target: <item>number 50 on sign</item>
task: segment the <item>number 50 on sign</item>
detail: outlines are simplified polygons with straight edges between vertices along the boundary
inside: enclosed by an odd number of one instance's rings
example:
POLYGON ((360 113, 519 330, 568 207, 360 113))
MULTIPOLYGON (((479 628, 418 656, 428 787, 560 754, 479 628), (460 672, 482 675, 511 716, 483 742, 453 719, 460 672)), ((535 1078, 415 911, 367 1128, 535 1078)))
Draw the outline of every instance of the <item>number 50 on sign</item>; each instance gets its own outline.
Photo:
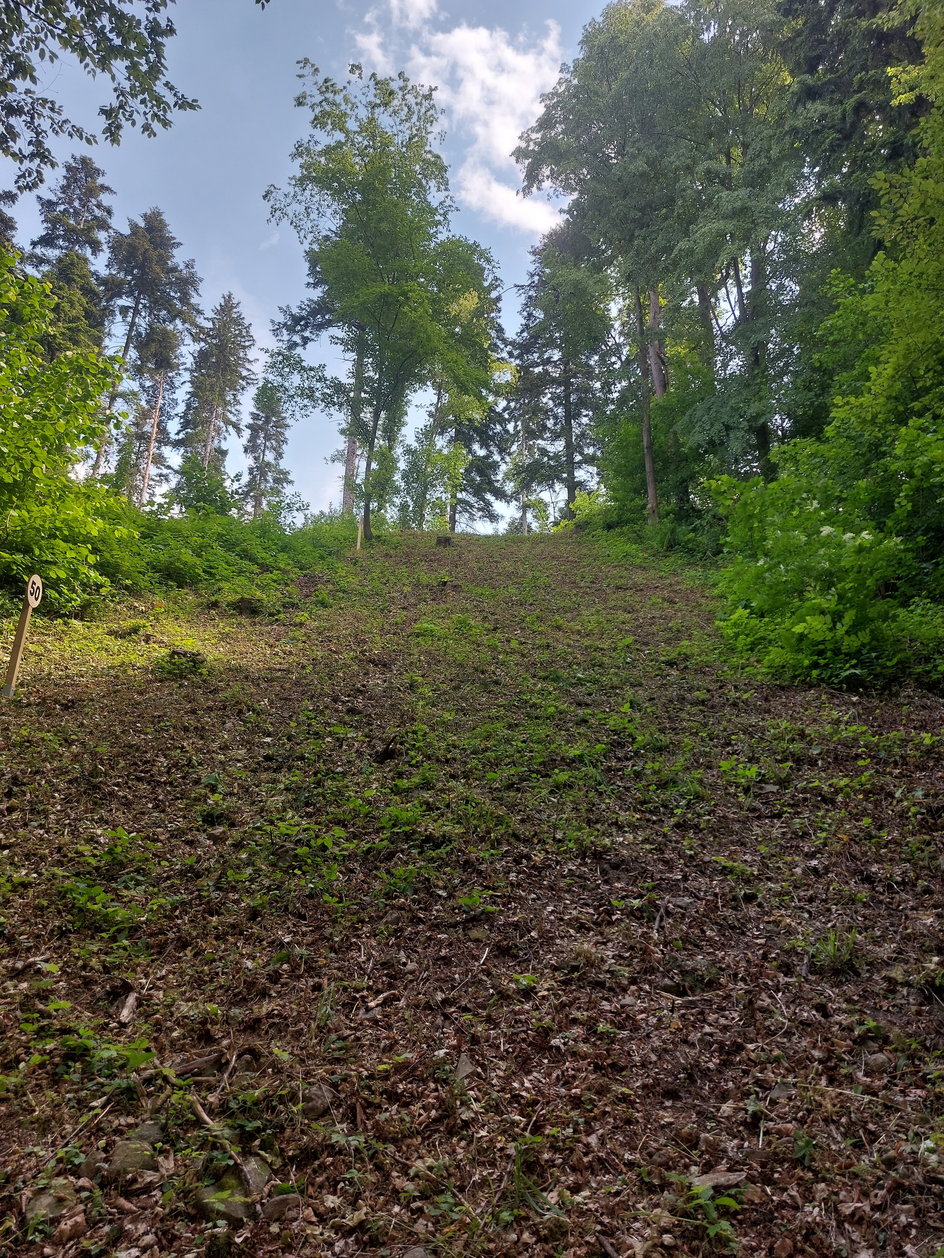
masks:
POLYGON ((12 697, 14 692, 21 659, 24 649, 32 612, 40 603, 43 593, 42 578, 34 574, 27 583, 22 607, 13 644, 11 656, 6 675, 5 683, 0 691, 4 697, 12 697))

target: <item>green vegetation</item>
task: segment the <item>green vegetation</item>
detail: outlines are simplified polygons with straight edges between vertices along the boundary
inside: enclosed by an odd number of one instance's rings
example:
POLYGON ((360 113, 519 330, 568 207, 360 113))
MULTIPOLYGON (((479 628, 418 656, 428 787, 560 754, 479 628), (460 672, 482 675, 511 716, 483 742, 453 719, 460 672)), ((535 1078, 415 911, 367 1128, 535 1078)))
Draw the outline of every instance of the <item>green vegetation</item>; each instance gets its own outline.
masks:
MULTIPOLYGON (((874 1200, 860 1243, 875 1245, 907 1204, 915 1245, 937 1239, 931 1206, 941 1132, 932 1108, 940 1069, 935 1026, 943 972, 935 935, 940 704, 927 695, 914 707, 814 690, 792 692, 731 674, 707 589, 677 560, 608 532, 611 558, 595 537, 461 538, 444 552, 430 535, 393 535, 358 554, 348 533, 333 558, 284 549, 325 543, 323 532, 276 533, 270 553, 306 568, 307 579, 274 582, 262 616, 240 598, 172 591, 99 605, 99 619, 37 619, 20 699, 0 709, 8 844, 0 855, 0 915, 7 938, 21 939, 0 1006, 9 1052, 1 1086, 12 1124, 0 1123, 0 1155, 10 1183, 77 1182, 90 1240, 106 1237, 119 1209, 158 1176, 166 1252, 212 1252, 226 1225, 209 1221, 198 1242, 201 1194, 235 1201, 258 1158, 274 1176, 243 1225, 290 1253, 267 1213, 287 1210, 285 1231, 324 1247, 343 1224, 361 1245, 407 1246, 415 1219, 446 1253, 587 1250, 602 1227, 614 1247, 674 1240, 694 1255, 757 1249, 787 1227, 812 1239, 819 1224, 795 1205, 864 1189, 874 1200), (160 1122, 162 1151, 142 1179, 115 1182, 108 1168, 143 1121, 160 1122), (878 1200, 891 1168, 900 1181, 893 1203, 878 1200)), ((264 528, 223 515, 191 513, 151 524, 206 556, 264 528)), ((12 1208, 6 1237, 27 1246, 12 1208)))

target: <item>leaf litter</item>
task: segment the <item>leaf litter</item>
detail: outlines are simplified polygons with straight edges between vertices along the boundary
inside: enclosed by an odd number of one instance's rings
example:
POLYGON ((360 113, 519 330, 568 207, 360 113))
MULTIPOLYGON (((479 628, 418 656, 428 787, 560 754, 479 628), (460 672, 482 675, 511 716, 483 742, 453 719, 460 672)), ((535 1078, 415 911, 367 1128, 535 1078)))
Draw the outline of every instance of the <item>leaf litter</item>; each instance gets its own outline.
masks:
POLYGON ((639 1255, 714 1254, 929 1258, 944 1251, 944 929, 941 898, 941 698, 917 690, 869 696, 781 687, 732 671, 713 632, 713 599, 697 577, 663 561, 616 566, 583 536, 461 539, 449 549, 421 535, 387 542, 312 581, 318 599, 277 617, 247 619, 192 603, 163 611, 150 642, 114 634, 114 626, 40 626, 19 699, 0 710, 0 899, 4 947, 0 977, 0 1182, 5 1208, 0 1251, 12 1254, 224 1255, 639 1255), (169 645, 206 658, 194 673, 154 669, 169 645))

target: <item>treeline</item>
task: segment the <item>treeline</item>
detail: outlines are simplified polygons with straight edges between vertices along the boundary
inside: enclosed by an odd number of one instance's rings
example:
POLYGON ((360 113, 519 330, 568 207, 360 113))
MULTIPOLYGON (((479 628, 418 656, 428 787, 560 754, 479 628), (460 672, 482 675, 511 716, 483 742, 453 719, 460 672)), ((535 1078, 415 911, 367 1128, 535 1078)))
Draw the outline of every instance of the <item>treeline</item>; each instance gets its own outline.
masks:
MULTIPOLYGON (((202 496, 220 497, 228 438, 244 435, 247 473, 235 496, 255 516, 278 498, 291 479, 282 465, 289 424, 279 389, 270 379, 258 378, 253 332, 232 293, 225 293, 207 314, 200 305, 200 281, 194 262, 179 257, 181 247, 160 208, 150 208, 121 231, 113 226, 112 189, 105 184, 105 174, 86 154, 68 159, 50 194, 36 196, 42 230, 19 255, 18 268, 37 277, 47 290, 52 304, 50 324, 40 337, 45 359, 114 352, 121 364, 121 378, 110 387, 102 407, 110 424, 90 454, 89 471, 140 507, 154 501, 161 490, 172 489, 172 499, 186 507, 202 496), (250 420, 243 435, 242 406, 245 393, 256 384, 250 420)), ((6 215, 7 248, 14 250, 15 222, 6 215)))
POLYGON ((780 674, 837 682, 910 674, 939 682, 944 634, 944 424, 944 345, 940 312, 944 259, 944 128, 941 111, 944 38, 940 5, 916 0, 687 0, 620 0, 585 29, 578 58, 563 73, 517 150, 526 189, 549 188, 569 198, 565 220, 536 250, 518 347, 520 443, 525 465, 549 432, 556 434, 568 507, 581 484, 604 486, 598 521, 649 524, 648 534, 669 544, 726 548, 724 629, 738 648, 780 674))

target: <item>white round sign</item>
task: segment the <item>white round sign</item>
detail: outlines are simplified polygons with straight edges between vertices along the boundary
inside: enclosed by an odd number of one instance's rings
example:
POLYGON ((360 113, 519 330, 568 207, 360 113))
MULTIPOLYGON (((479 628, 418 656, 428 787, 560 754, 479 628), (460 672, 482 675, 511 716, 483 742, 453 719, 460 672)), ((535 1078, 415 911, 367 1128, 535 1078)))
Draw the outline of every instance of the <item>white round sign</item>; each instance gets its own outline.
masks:
POLYGON ((43 595, 43 585, 40 577, 34 574, 29 579, 27 586, 26 595, 27 601, 30 607, 35 609, 39 604, 43 595))

